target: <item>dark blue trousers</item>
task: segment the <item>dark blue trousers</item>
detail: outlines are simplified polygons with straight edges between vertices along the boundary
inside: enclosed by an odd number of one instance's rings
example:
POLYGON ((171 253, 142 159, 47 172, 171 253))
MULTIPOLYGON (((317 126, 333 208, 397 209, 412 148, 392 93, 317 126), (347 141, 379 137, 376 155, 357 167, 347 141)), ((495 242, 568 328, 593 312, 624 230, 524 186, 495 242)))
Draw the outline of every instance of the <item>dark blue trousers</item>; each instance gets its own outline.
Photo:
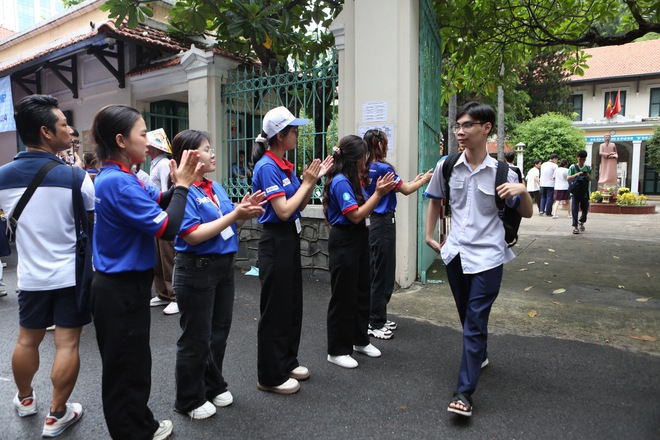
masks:
POLYGON ((446 267, 448 279, 455 301, 457 309, 463 328, 463 349, 456 391, 460 393, 471 394, 475 392, 481 370, 481 364, 485 357, 487 345, 487 327, 491 308, 499 292, 503 271, 503 265, 494 268, 477 274, 463 274, 459 253, 446 267))
POLYGON ((541 187, 541 193, 540 212, 544 213, 549 216, 552 215, 552 206, 554 202, 554 187, 541 187))

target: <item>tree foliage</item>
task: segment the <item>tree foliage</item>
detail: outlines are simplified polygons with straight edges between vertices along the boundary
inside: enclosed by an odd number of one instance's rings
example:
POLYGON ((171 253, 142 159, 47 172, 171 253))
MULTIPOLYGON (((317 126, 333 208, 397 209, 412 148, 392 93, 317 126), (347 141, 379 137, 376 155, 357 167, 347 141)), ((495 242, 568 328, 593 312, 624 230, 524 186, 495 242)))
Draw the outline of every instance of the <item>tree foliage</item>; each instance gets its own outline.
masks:
MULTIPOLYGON (((334 43, 333 35, 326 29, 342 8, 343 1, 321 0, 177 0, 169 14, 173 34, 206 36, 214 39, 220 47, 238 55, 255 57, 268 66, 274 65, 285 66, 289 56, 311 60, 320 54, 324 54, 334 43)), ((137 0, 108 0, 103 7, 110 12, 110 17, 115 18, 118 26, 126 19, 128 26, 133 27, 149 13, 149 1, 137 0)))
POLYGON ((533 164, 533 160, 538 158, 544 161, 553 153, 558 154, 560 158, 567 158, 571 164, 580 149, 585 149, 584 131, 572 125, 572 120, 567 116, 555 113, 548 113, 532 119, 519 125, 512 135, 512 144, 525 143, 524 156, 524 169, 529 169, 533 164))
POLYGON ((581 74, 588 65, 588 58, 580 49, 589 47, 625 44, 652 32, 660 32, 660 3, 655 0, 434 0, 443 38, 445 77, 442 101, 447 102, 450 95, 465 88, 485 95, 494 96, 498 85, 502 85, 507 92, 517 85, 516 68, 525 64, 542 49, 567 50, 572 54, 565 65, 573 73, 581 74), (507 69, 507 74, 499 76, 499 66, 503 63, 507 69))
POLYGON ((546 49, 533 57, 519 73, 520 84, 518 88, 529 96, 527 107, 534 118, 548 112, 554 112, 570 116, 574 110, 569 99, 572 92, 567 80, 569 76, 568 72, 563 66, 568 56, 565 52, 557 52, 546 49))
POLYGON ((646 147, 648 160, 647 165, 649 165, 655 169, 656 173, 660 174, 660 125, 654 127, 654 133, 648 141, 646 147))

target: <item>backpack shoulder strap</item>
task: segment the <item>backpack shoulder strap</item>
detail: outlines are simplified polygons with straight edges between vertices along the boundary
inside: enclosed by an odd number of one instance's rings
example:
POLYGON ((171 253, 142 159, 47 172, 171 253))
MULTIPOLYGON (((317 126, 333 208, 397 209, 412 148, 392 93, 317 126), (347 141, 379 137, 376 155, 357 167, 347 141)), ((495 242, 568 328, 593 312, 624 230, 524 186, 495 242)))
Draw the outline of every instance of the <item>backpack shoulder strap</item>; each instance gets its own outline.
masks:
POLYGON ((44 164, 37 173, 18 202, 12 214, 12 221, 17 222, 22 212, 34 193, 36 189, 41 183, 46 174, 53 168, 62 164, 54 160, 50 160, 44 164))
POLYGON ((504 183, 508 182, 508 177, 509 165, 504 161, 498 160, 498 164, 496 173, 495 184, 495 200, 498 210, 501 211, 505 208, 505 201, 498 196, 497 191, 497 187, 504 183))
POLYGON ((450 212, 449 202, 450 198, 450 189, 449 182, 451 175, 453 169, 459 158, 461 153, 452 153, 444 160, 442 168, 442 173, 445 183, 445 216, 449 216, 450 212))

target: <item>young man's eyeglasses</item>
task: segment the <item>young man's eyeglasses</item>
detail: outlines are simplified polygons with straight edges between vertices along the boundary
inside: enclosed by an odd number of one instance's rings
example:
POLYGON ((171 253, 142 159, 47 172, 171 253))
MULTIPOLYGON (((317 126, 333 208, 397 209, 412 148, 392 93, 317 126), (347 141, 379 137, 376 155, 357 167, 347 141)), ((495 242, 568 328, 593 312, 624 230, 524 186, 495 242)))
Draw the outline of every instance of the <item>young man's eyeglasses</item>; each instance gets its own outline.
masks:
POLYGON ((475 124, 483 125, 484 123, 483 122, 471 121, 467 121, 462 124, 458 123, 455 124, 451 127, 453 131, 458 132, 461 128, 465 132, 469 131, 473 128, 475 124))
POLYGON ((72 140, 71 143, 73 146, 78 146, 80 145, 80 141, 78 140, 72 140))

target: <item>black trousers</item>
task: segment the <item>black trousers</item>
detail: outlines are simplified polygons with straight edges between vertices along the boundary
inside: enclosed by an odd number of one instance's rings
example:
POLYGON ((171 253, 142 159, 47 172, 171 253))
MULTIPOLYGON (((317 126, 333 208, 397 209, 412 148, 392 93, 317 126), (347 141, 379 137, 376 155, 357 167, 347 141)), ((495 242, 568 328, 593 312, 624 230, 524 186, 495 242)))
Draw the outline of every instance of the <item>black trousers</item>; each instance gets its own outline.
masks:
POLYGON ((92 309, 97 340, 102 361, 102 397, 104 416, 112 439, 151 440, 159 425, 148 406, 151 384, 151 370, 152 362, 149 342, 150 334, 150 311, 151 287, 153 279, 153 270, 137 271, 110 274, 95 272, 92 284, 92 309))
POLYGON ((364 346, 369 345, 369 338, 367 332, 370 309, 370 271, 369 244, 368 240, 369 232, 366 227, 357 225, 353 227, 332 226, 329 235, 328 247, 332 294, 329 305, 327 321, 328 343, 328 354, 335 356, 353 354, 353 345, 364 346))
POLYGON ((293 222, 264 224, 259 243, 258 257, 259 275, 261 283, 260 316, 258 328, 258 382, 265 386, 278 386, 288 380, 289 372, 299 366, 297 357, 301 337, 303 304, 302 293, 302 274, 300 250, 300 239, 293 222))
POLYGON ((175 258, 173 282, 179 308, 182 333, 177 343, 177 349, 175 375, 176 381, 176 394, 175 409, 185 413, 199 407, 227 390, 227 383, 223 375, 223 362, 232 321, 234 297, 234 254, 199 256, 194 254, 178 253, 175 258))
POLYGON ((372 328, 382 328, 387 320, 387 307, 392 295, 395 281, 396 259, 396 225, 394 221, 394 211, 384 214, 372 213, 370 217, 369 238, 371 272, 370 276, 371 282, 371 308, 369 322, 372 328))

